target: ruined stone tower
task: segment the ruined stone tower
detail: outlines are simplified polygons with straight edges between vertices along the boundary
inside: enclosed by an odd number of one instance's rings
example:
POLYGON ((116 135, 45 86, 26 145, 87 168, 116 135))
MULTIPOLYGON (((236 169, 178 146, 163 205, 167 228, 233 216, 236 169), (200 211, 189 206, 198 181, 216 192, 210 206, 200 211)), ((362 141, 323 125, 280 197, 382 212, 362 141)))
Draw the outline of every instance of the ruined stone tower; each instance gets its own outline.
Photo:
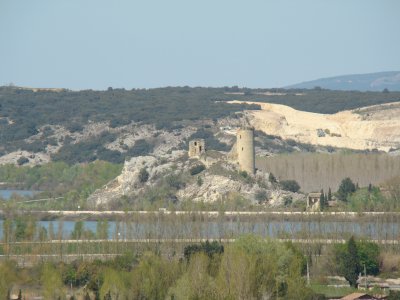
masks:
POLYGON ((204 139, 197 139, 189 141, 189 149, 188 154, 190 158, 195 157, 199 158, 201 154, 205 153, 205 143, 204 139))
POLYGON ((245 171, 252 176, 255 172, 255 161, 254 138, 254 128, 250 127, 244 127, 239 129, 237 133, 237 145, 236 143, 237 151, 237 158, 239 165, 241 171, 245 171))

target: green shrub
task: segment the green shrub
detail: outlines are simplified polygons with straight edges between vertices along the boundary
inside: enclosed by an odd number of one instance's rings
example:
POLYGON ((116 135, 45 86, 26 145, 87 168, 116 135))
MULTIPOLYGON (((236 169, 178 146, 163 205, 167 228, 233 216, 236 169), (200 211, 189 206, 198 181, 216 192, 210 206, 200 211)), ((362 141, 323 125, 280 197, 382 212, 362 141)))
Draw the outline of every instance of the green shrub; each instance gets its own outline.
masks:
POLYGON ((143 139, 140 139, 135 142, 135 144, 127 151, 126 155, 130 157, 144 156, 147 155, 153 151, 154 145, 150 143, 143 139))
POLYGON ((300 190, 300 185, 296 182, 298 181, 292 180, 284 180, 280 182, 280 185, 282 189, 288 191, 296 193, 297 192, 300 190))
POLYGON ((29 162, 29 159, 23 156, 21 157, 17 160, 17 164, 20 166, 25 164, 29 162))
POLYGON ((143 183, 147 182, 149 178, 149 174, 146 168, 142 168, 139 173, 139 180, 142 184, 143 183))
POLYGON ((355 185, 349 177, 343 179, 341 183, 337 192, 337 196, 339 200, 343 201, 347 201, 348 196, 355 192, 356 191, 356 187, 355 185))
POLYGON ((205 168, 204 164, 199 164, 195 166, 193 166, 190 170, 190 174, 193 176, 198 174, 205 170, 205 168))

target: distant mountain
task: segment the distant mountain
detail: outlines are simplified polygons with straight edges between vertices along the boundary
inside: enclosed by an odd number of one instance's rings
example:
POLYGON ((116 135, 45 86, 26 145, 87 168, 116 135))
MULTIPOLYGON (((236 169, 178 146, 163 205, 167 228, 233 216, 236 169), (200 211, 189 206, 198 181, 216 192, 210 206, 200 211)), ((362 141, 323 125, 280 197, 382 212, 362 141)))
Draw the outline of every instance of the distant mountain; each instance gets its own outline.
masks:
POLYGON ((338 90, 348 90, 371 91, 382 91, 386 88, 390 91, 400 91, 400 71, 392 71, 390 72, 383 72, 364 74, 360 74, 346 75, 334 77, 324 78, 292 85, 285 87, 286 88, 299 88, 312 89, 316 87, 320 87, 325 89, 338 90))

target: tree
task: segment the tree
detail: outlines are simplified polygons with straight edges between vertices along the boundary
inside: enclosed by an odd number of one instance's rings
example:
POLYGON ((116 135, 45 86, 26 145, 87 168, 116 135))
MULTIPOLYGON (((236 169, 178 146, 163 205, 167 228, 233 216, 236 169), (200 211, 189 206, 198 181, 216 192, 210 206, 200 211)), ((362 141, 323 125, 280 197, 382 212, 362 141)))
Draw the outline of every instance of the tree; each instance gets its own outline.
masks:
POLYGON ((139 180, 142 184, 143 183, 147 182, 149 178, 149 174, 146 168, 142 168, 139 173, 139 180))
POLYGON ((15 238, 17 241, 21 241, 25 239, 26 239, 27 224, 26 220, 20 217, 18 217, 15 222, 15 238))
POLYGON ((400 291, 396 291, 390 290, 387 300, 396 300, 400 299, 400 291))
POLYGON ((193 166, 190 170, 190 174, 193 176, 198 174, 202 172, 202 171, 206 169, 205 168, 204 164, 200 164, 193 166))
POLYGON ((43 295, 45 300, 51 300, 61 298, 64 296, 64 290, 61 273, 55 268, 55 266, 49 263, 44 264, 42 271, 41 280, 43 291, 43 295))
POLYGON ((259 204, 266 200, 267 196, 267 194, 265 190, 263 189, 261 189, 257 191, 255 195, 255 198, 259 204))
POLYGON ((354 237, 351 237, 344 246, 340 245, 336 246, 335 252, 336 260, 338 263, 339 270, 339 275, 344 276, 347 281, 349 282, 352 287, 357 287, 357 281, 361 268, 357 245, 355 241, 354 237))
POLYGON ((356 187, 353 182, 348 176, 347 178, 343 179, 339 187, 337 194, 339 200, 343 201, 347 201, 348 196, 356 191, 356 187))
POLYGON ((270 183, 274 184, 277 183, 276 177, 272 174, 274 173, 270 173, 268 178, 270 183))
POLYGON ((29 159, 23 156, 22 156, 17 160, 17 164, 20 166, 21 166, 29 162, 29 159))
POLYGON ((379 260, 380 252, 379 247, 376 243, 368 242, 364 242, 366 241, 358 243, 357 244, 358 254, 360 261, 360 265, 361 267, 365 266, 367 274, 368 275, 377 275, 379 272, 379 260))
POLYGON ((120 270, 116 270, 109 268, 103 271, 104 277, 103 283, 100 292, 101 298, 108 299, 116 299, 128 297, 127 284, 128 273, 120 270))
POLYGON ((203 253, 197 253, 192 256, 190 261, 187 265, 187 269, 184 275, 179 279, 174 287, 170 289, 168 299, 178 299, 176 300, 185 299, 217 299, 217 291, 214 278, 211 277, 208 271, 211 259, 203 253))
POLYGON ((138 265, 133 269, 131 287, 132 285, 132 299, 165 299, 166 296, 169 289, 175 282, 179 276, 179 267, 177 263, 173 261, 168 261, 152 253, 145 253, 142 257, 138 265))
POLYGON ((298 181, 292 180, 285 180, 280 182, 281 186, 282 189, 288 191, 294 192, 295 193, 299 191, 300 189, 300 185, 296 182, 298 181))
POLYGON ((107 218, 102 220, 98 220, 97 222, 96 231, 96 237, 99 239, 106 239, 108 238, 108 234, 109 226, 107 218))
POLYGON ((322 211, 326 206, 326 200, 323 189, 321 189, 320 202, 320 207, 322 211))
POLYGON ((80 240, 82 238, 84 230, 84 226, 83 221, 77 221, 74 226, 74 228, 71 234, 71 238, 73 239, 80 240))
POLYGON ((332 194, 331 189, 329 186, 327 198, 328 201, 332 201, 332 194))
MULTIPOLYGON (((0 296, 3 297, 9 293, 13 283, 16 280, 15 275, 17 271, 16 268, 15 263, 10 261, 3 261, 5 262, 0 262, 0 275, 1 273, 0 280, 0 296)), ((9 299, 11 298, 6 298, 9 299)))
POLYGON ((188 260, 190 260, 190 258, 193 254, 197 253, 202 252, 207 255, 211 258, 212 257, 216 254, 222 254, 224 251, 224 246, 216 241, 211 242, 211 243, 207 240, 205 243, 188 245, 184 249, 184 257, 188 260))

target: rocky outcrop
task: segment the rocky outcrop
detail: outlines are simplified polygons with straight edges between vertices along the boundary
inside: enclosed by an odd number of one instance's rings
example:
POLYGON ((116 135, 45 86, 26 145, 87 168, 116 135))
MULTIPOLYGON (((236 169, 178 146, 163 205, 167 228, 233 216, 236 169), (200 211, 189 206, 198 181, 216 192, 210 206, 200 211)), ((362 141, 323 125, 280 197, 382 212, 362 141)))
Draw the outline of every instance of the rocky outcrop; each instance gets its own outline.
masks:
POLYGON ((123 196, 130 196, 139 194, 145 187, 153 184, 157 178, 161 177, 162 175, 170 170, 174 164, 174 161, 186 153, 183 151, 176 151, 171 153, 168 157, 158 158, 151 156, 144 156, 134 157, 125 162, 121 175, 94 192, 88 199, 88 205, 91 207, 100 207, 107 208, 112 207, 113 203, 123 196), (148 178, 144 181, 140 177, 140 173, 142 169, 145 169, 148 174, 148 178))
POLYGON ((201 178, 202 182, 203 181, 201 185, 194 183, 189 185, 185 188, 177 192, 178 199, 183 200, 189 199, 195 201, 214 202, 221 199, 225 195, 230 192, 241 192, 242 186, 235 181, 225 177, 217 175, 207 175, 201 178))
POLYGON ((232 193, 239 194, 253 203, 261 203, 275 207, 285 205, 288 201, 293 202, 304 199, 304 195, 280 190, 276 188, 268 182, 268 174, 259 171, 254 177, 245 177, 238 173, 237 164, 229 161, 225 156, 218 152, 209 152, 197 159, 188 159, 185 151, 173 151, 170 155, 158 157, 154 156, 145 156, 135 157, 125 162, 124 168, 119 176, 100 189, 96 190, 88 199, 89 206, 95 208, 112 209, 122 196, 139 196, 148 189, 157 188, 163 182, 163 178, 171 175, 183 177, 185 182, 182 186, 172 188, 178 201, 194 201, 211 203, 220 200, 228 199, 232 193), (198 174, 191 175, 191 169, 202 162, 207 169, 198 174), (144 181, 139 174, 144 168, 148 174, 148 178, 144 181))

